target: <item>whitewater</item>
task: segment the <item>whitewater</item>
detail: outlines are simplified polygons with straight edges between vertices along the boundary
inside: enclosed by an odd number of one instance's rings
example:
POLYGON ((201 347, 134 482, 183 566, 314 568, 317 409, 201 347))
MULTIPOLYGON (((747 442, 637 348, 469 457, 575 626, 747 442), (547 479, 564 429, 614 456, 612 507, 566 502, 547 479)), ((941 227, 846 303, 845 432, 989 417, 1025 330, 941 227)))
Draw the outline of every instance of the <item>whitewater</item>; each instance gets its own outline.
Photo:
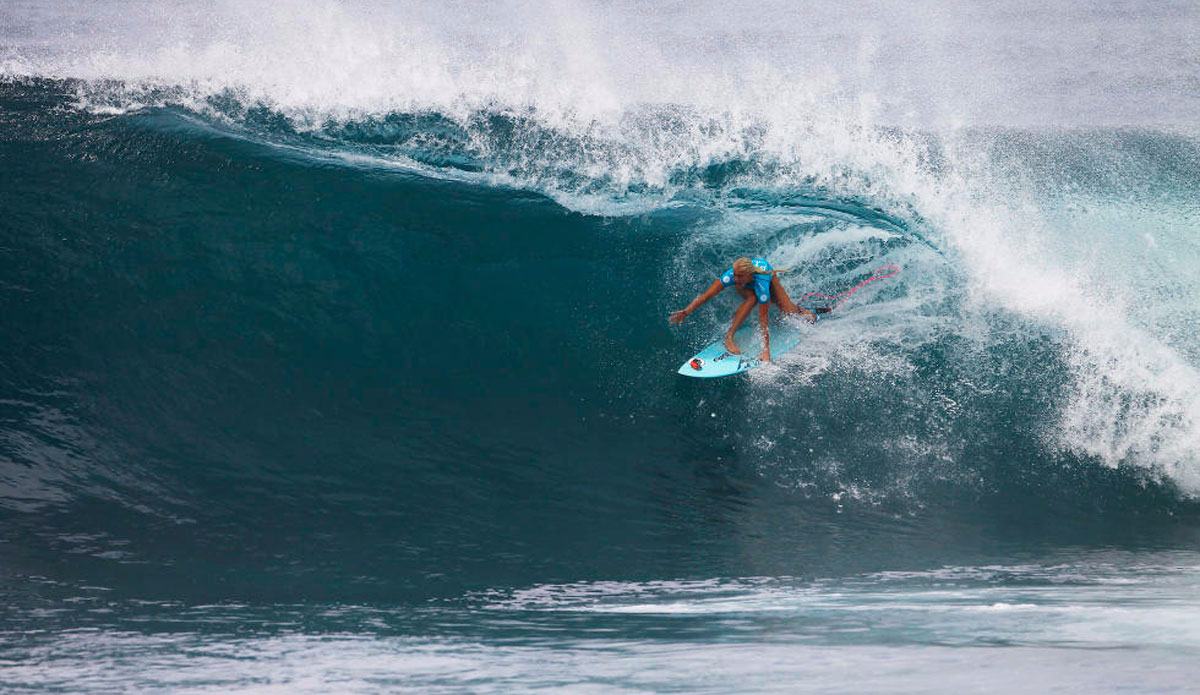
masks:
POLYGON ((0 585, 0 680, 10 692, 573 692, 1191 692, 1200 673, 1200 337, 1200 127, 1200 11, 1192 3, 853 3, 838 5, 593 2, 17 2, 0 7, 0 585), (678 364, 724 331, 735 304, 722 295, 676 328, 666 322, 741 255, 767 257, 791 294, 846 292, 888 265, 897 275, 863 286, 793 351, 746 375, 711 381, 677 377, 678 364))

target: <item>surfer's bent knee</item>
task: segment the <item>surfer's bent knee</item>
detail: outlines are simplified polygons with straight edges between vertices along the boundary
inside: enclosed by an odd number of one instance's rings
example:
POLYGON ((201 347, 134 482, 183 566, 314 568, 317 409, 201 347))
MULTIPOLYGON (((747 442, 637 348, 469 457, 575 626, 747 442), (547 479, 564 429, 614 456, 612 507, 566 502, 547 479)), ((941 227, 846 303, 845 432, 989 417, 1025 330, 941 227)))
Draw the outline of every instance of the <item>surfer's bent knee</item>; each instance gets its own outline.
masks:
POLYGON ((801 309, 790 298, 777 276, 772 276, 770 287, 771 289, 771 300, 783 311, 791 313, 798 313, 801 309))

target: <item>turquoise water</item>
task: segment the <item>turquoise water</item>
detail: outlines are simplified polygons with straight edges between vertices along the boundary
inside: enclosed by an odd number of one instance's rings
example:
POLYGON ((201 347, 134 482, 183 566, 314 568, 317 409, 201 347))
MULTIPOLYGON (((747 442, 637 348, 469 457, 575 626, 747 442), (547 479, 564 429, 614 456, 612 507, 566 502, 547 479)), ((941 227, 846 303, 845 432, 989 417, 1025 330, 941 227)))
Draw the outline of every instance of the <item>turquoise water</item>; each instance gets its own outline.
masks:
POLYGON ((575 692, 1193 692, 1200 619, 1200 346, 1196 330, 1200 147, 1194 122, 1196 9, 1183 5, 1001 9, 979 5, 732 10, 724 6, 307 4, 284 9, 235 3, 68 5, 24 1, 0 10, 0 594, 0 680, 10 692, 575 692), (735 304, 723 295, 676 328, 665 322, 741 254, 797 270, 782 280, 792 294, 844 292, 891 263, 900 273, 862 288, 794 351, 745 376, 711 381, 679 378, 678 364, 721 333, 735 304))

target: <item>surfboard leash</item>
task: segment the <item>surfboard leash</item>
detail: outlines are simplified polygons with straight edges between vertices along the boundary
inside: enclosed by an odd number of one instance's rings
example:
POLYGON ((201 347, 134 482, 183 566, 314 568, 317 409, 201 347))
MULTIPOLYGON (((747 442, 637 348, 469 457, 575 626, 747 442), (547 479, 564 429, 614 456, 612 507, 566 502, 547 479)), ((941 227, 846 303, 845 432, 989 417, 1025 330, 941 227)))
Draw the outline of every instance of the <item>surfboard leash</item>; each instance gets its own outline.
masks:
POLYGON ((801 297, 797 304, 803 304, 809 297, 821 297, 827 299, 827 306, 813 309, 815 313, 822 314, 831 312, 846 301, 857 291, 874 281, 893 277, 899 273, 900 268, 892 263, 875 270, 871 276, 848 290, 832 295, 828 295, 818 292, 810 292, 801 297))

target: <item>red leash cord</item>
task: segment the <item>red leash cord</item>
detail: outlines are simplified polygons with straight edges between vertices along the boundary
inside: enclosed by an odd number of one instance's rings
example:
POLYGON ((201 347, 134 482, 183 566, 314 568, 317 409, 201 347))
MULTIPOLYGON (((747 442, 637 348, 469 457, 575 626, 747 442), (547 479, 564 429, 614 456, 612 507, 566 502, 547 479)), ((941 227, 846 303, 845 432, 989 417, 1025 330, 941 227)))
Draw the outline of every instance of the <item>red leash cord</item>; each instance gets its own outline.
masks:
POLYGON ((829 309, 833 310, 849 299, 852 294, 873 281, 892 277, 899 273, 899 267, 895 265, 887 265, 875 270, 873 275, 848 290, 831 296, 818 292, 811 292, 803 295, 797 303, 803 306, 806 300, 811 297, 821 297, 830 302, 829 309))

